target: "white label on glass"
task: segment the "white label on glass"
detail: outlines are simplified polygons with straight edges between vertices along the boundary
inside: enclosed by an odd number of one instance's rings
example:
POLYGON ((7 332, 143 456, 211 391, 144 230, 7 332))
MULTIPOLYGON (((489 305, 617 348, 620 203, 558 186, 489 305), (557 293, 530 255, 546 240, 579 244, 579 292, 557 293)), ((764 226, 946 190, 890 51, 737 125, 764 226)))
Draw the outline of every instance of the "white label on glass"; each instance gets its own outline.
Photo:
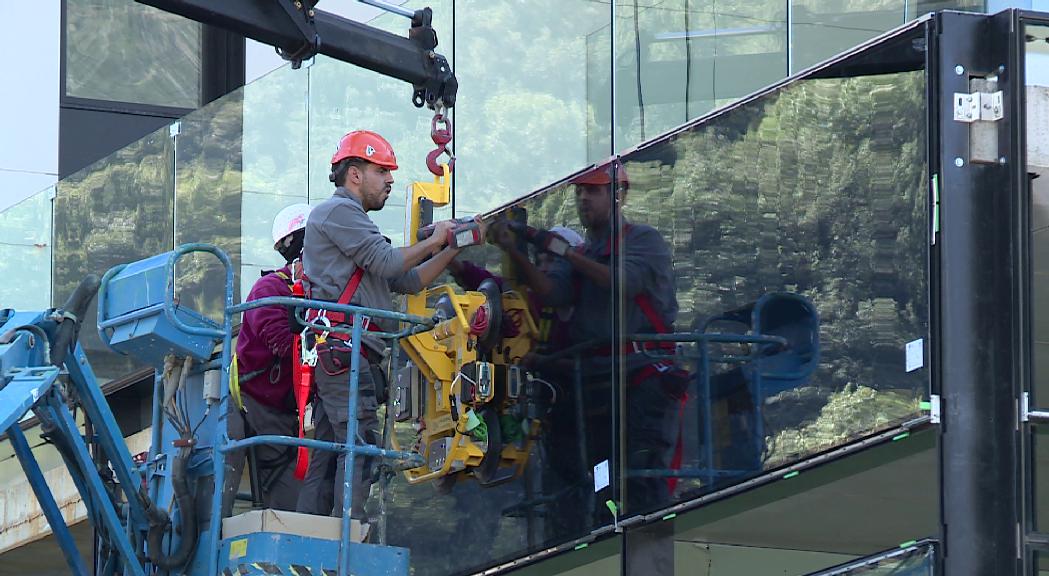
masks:
POLYGON ((594 487, 595 493, 609 486, 609 464, 608 460, 605 460, 594 466, 594 487))
POLYGON ((906 371, 909 372, 916 370, 924 366, 924 354, 923 339, 917 339, 906 344, 906 371))

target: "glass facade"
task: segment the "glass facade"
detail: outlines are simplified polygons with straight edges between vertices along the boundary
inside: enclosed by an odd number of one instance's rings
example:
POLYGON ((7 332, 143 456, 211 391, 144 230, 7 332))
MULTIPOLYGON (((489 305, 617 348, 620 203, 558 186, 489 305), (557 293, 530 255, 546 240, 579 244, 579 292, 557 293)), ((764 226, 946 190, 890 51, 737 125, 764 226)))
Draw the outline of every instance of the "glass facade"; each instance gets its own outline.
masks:
MULTIPOLYGON (((617 180, 626 191, 620 197, 623 214, 620 292, 625 310, 643 310, 641 299, 650 298, 666 326, 663 331, 637 311, 619 327, 627 340, 635 330, 774 335, 786 338, 787 344, 682 341, 659 379, 672 398, 633 398, 645 388, 647 364, 627 358, 625 380, 627 478, 669 466, 679 435, 699 442, 684 449, 678 471, 665 474, 683 479, 675 493, 693 495, 914 417, 927 393, 927 372, 905 364, 907 346, 924 348, 929 328, 924 73, 920 71, 796 82, 622 157, 617 180), (637 449, 646 454, 655 446, 665 454, 660 460, 630 462, 633 436, 648 436, 637 449), (630 407, 666 402, 662 414, 631 415, 630 407), (669 421, 678 410, 683 417, 679 430, 653 431, 653 423, 669 421), (846 407, 863 402, 862 416, 846 407)), ((639 512, 671 502, 674 490, 641 501, 639 512)))
POLYGON ((1040 407, 1049 406, 1049 202, 1049 138, 1045 127, 1049 119, 1049 45, 1043 40, 1049 36, 1049 25, 1030 25, 1026 26, 1025 56, 1026 60, 1026 86, 1028 146, 1027 153, 1027 170, 1029 175, 1031 287, 1032 375, 1034 404, 1040 407))
MULTIPOLYGON (((843 0, 762 0, 754 2, 731 2, 711 0, 670 0, 662 2, 640 2, 636 0, 616 0, 614 47, 615 95, 614 151, 619 151, 654 137, 787 76, 805 69, 928 12, 945 9, 983 11, 986 3, 981 0, 879 0, 867 2, 850 2, 843 0)), ((609 43, 596 33, 590 40, 598 52, 609 43)), ((592 150, 591 162, 607 156, 604 150, 592 150)), ((590 101, 595 111, 604 110, 598 102, 590 101)))
POLYGON ((200 104, 201 26, 195 22, 130 0, 66 0, 65 75, 65 96, 183 108, 195 108, 200 104))
MULTIPOLYGON (((1025 42, 1024 46, 1027 150, 1026 155, 1029 210, 1029 261, 1031 376, 1032 409, 1044 411, 1049 404, 1049 291, 1045 284, 1049 279, 1049 189, 1044 180, 1049 174, 1049 132, 1046 128, 1049 117, 1049 36, 1049 23, 1031 23, 1024 25, 1025 42)), ((1043 421, 1031 425, 1029 456, 1031 464, 1029 483, 1032 495, 1030 530, 1043 534, 1049 531, 1049 427, 1043 421)), ((1039 574, 1049 571, 1046 551, 1035 551, 1035 573, 1039 574)))
MULTIPOLYGON (((389 478, 384 501, 374 492, 372 510, 384 505, 385 542, 410 547, 415 575, 471 573, 615 528, 616 522, 713 493, 920 417, 929 392, 929 208, 924 58, 921 26, 899 33, 905 65, 859 77, 838 68, 738 102, 741 97, 905 21, 921 10, 921 3, 849 4, 793 1, 726 4, 673 0, 653 6, 588 1, 511 3, 441 0, 432 4, 441 41, 461 83, 456 112, 455 216, 485 212, 490 223, 510 219, 578 238, 597 268, 534 253, 512 239, 465 252, 462 258, 530 294, 544 338, 527 362, 549 401, 524 474, 492 488, 470 479, 451 486, 409 485, 399 474, 389 478), (516 249, 543 268, 553 284, 531 287, 508 254, 516 249)), ((408 85, 320 56, 300 70, 281 68, 60 182, 53 196, 43 193, 3 213, 5 266, 40 267, 39 286, 20 286, 18 296, 4 294, 4 306, 33 307, 62 302, 81 277, 192 242, 213 242, 228 252, 237 267, 236 298, 243 298, 260 271, 280 264, 270 236, 271 217, 290 203, 324 201, 332 192, 327 163, 341 134, 366 127, 387 136, 398 153, 395 194, 373 218, 396 246, 405 242, 406 203, 396 191, 408 182, 431 179, 422 161, 429 149, 429 114, 410 107, 408 85)), ((176 288, 179 303, 215 317, 222 312, 221 277, 213 260, 183 259, 176 288)), ((96 93, 67 78, 68 95, 191 106, 176 90, 96 93)), ((99 377, 115 379, 135 367, 104 349, 93 329, 81 336, 99 377)), ((111 15, 116 3, 69 1, 69 8, 111 15)), ((168 37, 180 52, 192 43, 188 28, 168 37)), ((405 21, 384 15, 373 24, 400 31, 405 21)), ((393 431, 410 446, 413 426, 404 422, 393 431)), ((170 83, 200 74, 170 69, 170 83)), ((132 77, 135 63, 111 64, 132 77)), ((67 48, 72 58, 78 35, 71 29, 67 48)))
MULTIPOLYGON (((112 266, 138 260, 174 248, 174 141, 168 128, 164 128, 58 182, 54 205, 52 268, 52 304, 57 307, 65 301, 86 274, 102 275, 112 266)), ((96 374, 102 380, 117 378, 138 367, 127 358, 108 352, 95 330, 82 330, 80 341, 91 360, 96 374)), ((85 321, 86 326, 96 326, 96 308, 91 306, 85 321)))
POLYGON ((18 290, 5 291, 2 307, 26 310, 43 309, 51 306, 52 274, 52 201, 55 189, 51 187, 29 197, 0 213, 0 278, 21 278, 18 290))

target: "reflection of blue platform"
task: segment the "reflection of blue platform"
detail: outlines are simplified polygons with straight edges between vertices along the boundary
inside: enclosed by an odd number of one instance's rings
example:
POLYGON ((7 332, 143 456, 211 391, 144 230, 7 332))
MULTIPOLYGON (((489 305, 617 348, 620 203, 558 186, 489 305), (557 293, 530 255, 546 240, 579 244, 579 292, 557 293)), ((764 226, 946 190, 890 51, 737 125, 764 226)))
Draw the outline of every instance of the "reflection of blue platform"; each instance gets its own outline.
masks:
POLYGON ((696 333, 634 336, 636 340, 666 340, 695 346, 695 371, 698 429, 702 435, 699 444, 698 466, 672 470, 631 470, 632 475, 684 477, 701 478, 708 487, 723 478, 746 476, 762 469, 765 444, 764 404, 768 397, 802 386, 812 375, 819 363, 819 317, 814 305, 805 297, 790 293, 768 293, 749 305, 709 318, 696 333), (728 405, 728 444, 716 452, 713 406, 717 401, 728 405), (719 372, 712 371, 712 365, 728 365, 729 369, 719 372), (715 462, 715 454, 722 456, 715 462))
MULTIPOLYGON (((819 362, 819 314, 808 299, 792 293, 771 293, 763 296, 754 303, 709 319, 703 326, 703 333, 709 333, 713 326, 726 322, 741 324, 747 334, 779 340, 752 345, 748 355, 714 355, 710 349, 711 341, 701 342, 700 399, 703 403, 701 428, 704 432, 705 463, 709 477, 737 476, 762 470, 765 445, 765 423, 763 409, 766 398, 799 387, 811 377, 819 362), (729 441, 723 451, 720 466, 715 466, 713 417, 710 407, 717 400, 724 400, 729 407, 729 441), (718 374, 711 373, 710 363, 735 365, 732 369, 718 374)), ((728 339, 718 339, 726 344, 732 341, 728 339)))
POLYGON ((708 332, 712 323, 725 320, 738 322, 747 326, 750 334, 783 338, 787 344, 781 346, 774 343, 761 344, 757 354, 750 357, 743 363, 745 376, 753 385, 755 400, 774 395, 786 390, 796 388, 809 378, 817 366, 819 358, 819 320, 817 311, 810 301, 799 295, 787 293, 769 293, 750 305, 708 320, 703 329, 704 333, 708 332))
MULTIPOLYGON (((222 540, 219 554, 221 573, 227 575, 271 575, 278 574, 303 576, 309 574, 317 576, 335 573, 338 555, 339 541, 271 532, 256 532, 222 540)), ((388 576, 409 574, 409 550, 402 548, 350 542, 349 555, 350 574, 357 576, 388 576)))

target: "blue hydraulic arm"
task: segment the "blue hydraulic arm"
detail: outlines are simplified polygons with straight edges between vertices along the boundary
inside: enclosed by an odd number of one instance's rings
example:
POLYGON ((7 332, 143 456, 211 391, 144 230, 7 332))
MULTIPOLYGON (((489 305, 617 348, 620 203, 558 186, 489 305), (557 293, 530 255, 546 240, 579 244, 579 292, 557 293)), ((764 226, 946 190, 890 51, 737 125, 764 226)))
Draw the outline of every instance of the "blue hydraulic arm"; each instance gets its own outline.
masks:
POLYGON ((98 278, 90 275, 76 289, 63 308, 37 313, 4 313, 0 341, 0 365, 4 370, 0 377, 0 430, 8 435, 22 467, 73 573, 88 574, 47 483, 20 427, 21 420, 32 410, 40 420, 45 435, 58 449, 92 519, 107 540, 120 554, 126 574, 145 575, 143 567, 138 564, 128 525, 145 521, 142 504, 134 491, 138 481, 119 430, 94 378, 86 359, 76 342, 80 321, 99 286, 98 278), (93 456, 73 417, 68 403, 74 397, 93 423, 102 454, 93 456), (94 458, 103 455, 115 471, 125 498, 119 498, 115 490, 108 489, 94 458), (60 381, 61 367, 69 374, 68 384, 60 381))
MULTIPOLYGON (((403 329, 379 336, 393 339, 433 327, 433 320, 394 312, 299 299, 274 298, 233 305, 233 265, 223 251, 211 245, 189 244, 165 254, 113 268, 101 280, 88 276, 63 308, 38 312, 0 311, 0 432, 6 432, 73 574, 89 574, 20 425, 27 413, 36 414, 43 435, 60 453, 106 551, 99 556, 97 576, 116 574, 142 576, 160 571, 201 576, 278 561, 335 571, 340 576, 351 574, 394 576, 408 573, 407 550, 351 541, 352 471, 356 457, 378 457, 422 464, 419 454, 348 442, 344 444, 278 436, 259 436, 233 442, 227 436, 228 388, 234 315, 252 308, 277 305, 300 308, 324 308, 343 312, 355 319, 351 327, 335 326, 331 330, 350 333, 350 346, 359 347, 365 317, 397 320, 403 329), (331 540, 257 532, 222 539, 222 501, 226 455, 231 451, 259 444, 301 446, 347 454, 339 540, 331 540), (98 326, 103 342, 117 353, 131 355, 157 368, 150 460, 136 466, 83 350, 77 344, 79 320, 98 291, 98 326), (183 255, 203 251, 218 257, 226 271, 225 309, 219 324, 174 303, 175 265, 183 255), (76 408, 91 425, 91 438, 85 438, 74 416, 76 408), (206 373, 218 372, 218 385, 205 385, 206 373), (182 366, 181 377, 171 378, 165 367, 182 366), (246 557, 232 552, 245 549, 250 540, 252 553, 246 557), (174 397, 182 414, 167 410, 174 397), (207 494, 210 502, 196 502, 197 494, 207 494)), ((354 354, 349 377, 350 413, 355 413, 361 356, 354 354)), ((357 439, 357 419, 347 422, 347 438, 357 439)))

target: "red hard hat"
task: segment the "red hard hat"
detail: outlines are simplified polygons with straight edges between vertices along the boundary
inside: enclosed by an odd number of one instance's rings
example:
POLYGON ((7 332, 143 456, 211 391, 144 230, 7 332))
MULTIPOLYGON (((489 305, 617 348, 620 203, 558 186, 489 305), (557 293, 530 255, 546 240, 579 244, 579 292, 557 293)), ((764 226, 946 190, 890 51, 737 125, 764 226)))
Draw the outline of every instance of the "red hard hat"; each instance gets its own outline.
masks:
MULTIPOLYGON (((612 184, 611 169, 611 164, 604 164, 586 172, 572 179, 571 183, 578 185, 589 185, 604 186, 612 184)), ((616 179, 618 186, 625 187, 629 182, 628 177, 624 166, 620 165, 617 168, 616 179)))
POLYGON ((389 169, 394 171, 398 168, 395 155, 392 147, 387 140, 375 132, 364 130, 359 130, 348 133, 340 140, 338 148, 331 161, 333 165, 347 158, 356 157, 389 169))

